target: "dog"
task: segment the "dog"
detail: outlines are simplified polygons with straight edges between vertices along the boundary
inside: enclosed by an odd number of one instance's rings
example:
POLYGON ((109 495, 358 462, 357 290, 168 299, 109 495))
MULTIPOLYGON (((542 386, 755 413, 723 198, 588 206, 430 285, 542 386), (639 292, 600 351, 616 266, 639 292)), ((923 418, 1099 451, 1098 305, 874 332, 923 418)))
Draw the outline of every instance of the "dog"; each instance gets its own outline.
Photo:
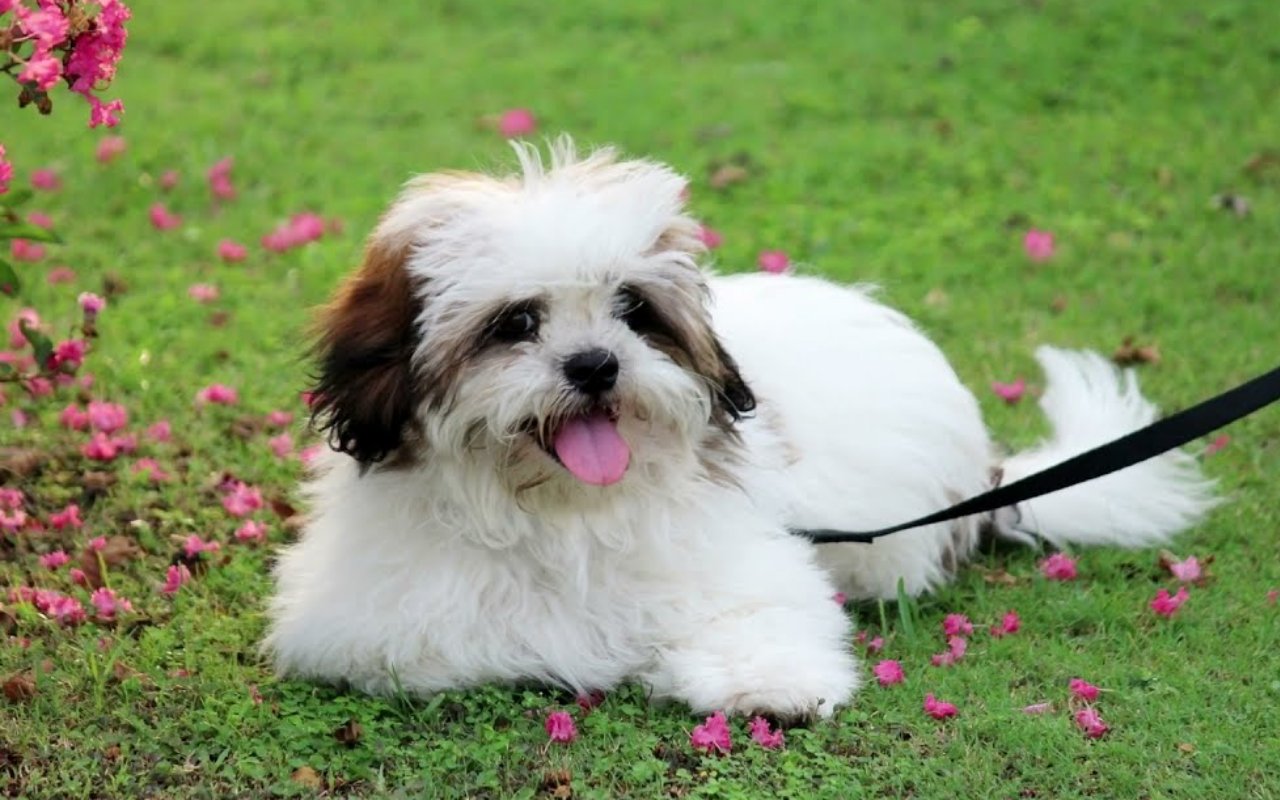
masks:
POLYGON ((519 172, 506 177, 446 172, 413 179, 372 231, 362 263, 320 315, 314 411, 330 442, 305 490, 311 510, 300 539, 279 556, 265 647, 281 675, 344 684, 366 692, 423 694, 493 682, 554 684, 582 694, 637 680, 657 699, 680 700, 693 710, 823 717, 851 699, 861 682, 846 614, 833 597, 886 598, 923 593, 952 577, 986 528, 1011 539, 1134 547, 1160 542, 1199 519, 1216 501, 1194 458, 1176 451, 1101 479, 992 514, 909 530, 869 544, 813 545, 789 530, 877 528, 937 510, 1005 481, 1013 481, 1152 421, 1156 413, 1133 378, 1096 354, 1041 348, 1037 354, 1048 381, 1041 403, 1054 432, 1044 444, 1010 456, 997 451, 970 394, 938 348, 903 315, 875 300, 873 291, 795 275, 712 275, 701 266, 700 227, 684 208, 685 179, 663 164, 621 158, 609 148, 582 155, 566 137, 552 143, 548 160, 532 145, 516 144, 519 172))

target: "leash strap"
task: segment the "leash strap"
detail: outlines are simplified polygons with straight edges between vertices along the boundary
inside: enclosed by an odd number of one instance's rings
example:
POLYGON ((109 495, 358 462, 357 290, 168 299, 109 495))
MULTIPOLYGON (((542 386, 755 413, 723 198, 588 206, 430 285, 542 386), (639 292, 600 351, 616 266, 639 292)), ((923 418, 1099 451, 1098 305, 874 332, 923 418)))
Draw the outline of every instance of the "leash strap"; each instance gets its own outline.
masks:
POLYGON ((1242 418, 1280 399, 1280 367, 1237 387, 1131 433, 1010 484, 1001 486, 935 513, 893 526, 871 531, 846 531, 829 529, 795 530, 790 531, 817 544, 854 542, 865 543, 904 530, 1004 508, 1092 480, 1136 464, 1181 446, 1242 418))

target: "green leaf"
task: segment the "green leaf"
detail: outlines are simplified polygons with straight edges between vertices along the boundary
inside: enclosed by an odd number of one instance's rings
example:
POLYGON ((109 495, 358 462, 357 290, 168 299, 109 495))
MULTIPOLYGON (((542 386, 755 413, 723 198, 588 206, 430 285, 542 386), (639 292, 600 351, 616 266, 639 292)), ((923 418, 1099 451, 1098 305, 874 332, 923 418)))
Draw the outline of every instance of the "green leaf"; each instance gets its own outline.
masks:
POLYGON ((17 222, 15 223, 0 223, 0 239, 25 239, 38 242, 61 244, 62 240, 55 232, 26 222, 17 222))
POLYGON ((21 283, 12 265, 3 259, 0 259, 0 293, 10 296, 16 296, 21 288, 21 283))
POLYGON ((0 362, 0 379, 11 379, 17 375, 17 370, 13 365, 6 362, 0 362))
POLYGON ((0 208, 11 209, 16 209, 24 204, 34 196, 33 190, 29 188, 21 188, 19 189, 12 189, 7 193, 0 197, 0 208))
POLYGON ((915 615, 916 608, 914 600, 906 593, 903 579, 899 578, 897 585, 897 598, 899 617, 905 634, 910 638, 915 638, 915 615))
POLYGON ((19 321, 20 329, 31 345, 38 367, 43 369, 53 352, 53 342, 40 331, 32 326, 24 319, 19 321))

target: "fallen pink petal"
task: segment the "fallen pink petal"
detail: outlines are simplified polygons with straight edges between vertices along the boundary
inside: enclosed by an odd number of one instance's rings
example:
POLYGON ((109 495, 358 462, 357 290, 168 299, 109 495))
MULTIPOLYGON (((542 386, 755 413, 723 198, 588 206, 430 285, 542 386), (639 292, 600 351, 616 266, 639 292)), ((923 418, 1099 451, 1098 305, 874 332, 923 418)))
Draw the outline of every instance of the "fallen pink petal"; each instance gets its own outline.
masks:
POLYGON ((240 482, 236 482, 232 487, 222 498, 222 505, 226 511, 236 517, 244 517, 263 507, 264 503, 260 490, 240 482))
POLYGON ((80 514, 80 507, 73 503, 66 506, 62 511, 56 512, 49 517, 50 526, 56 530, 62 530, 68 528, 79 528, 84 524, 80 514))
POLYGON ((188 295, 193 299, 200 303, 208 303, 216 301, 221 294, 215 285, 201 283, 192 285, 188 290, 188 295))
POLYGON ((152 205, 149 210, 149 218, 153 227, 158 230, 171 230, 180 226, 182 221, 180 216, 171 212, 162 204, 157 203, 152 205))
POLYGON ((114 136, 109 136, 102 139, 97 146, 95 153, 95 157, 99 163, 108 163, 114 160, 126 150, 126 143, 124 137, 114 136))
POLYGON ((246 520, 234 533, 235 539, 240 542, 248 542, 259 543, 265 541, 267 532, 267 526, 263 523, 253 520, 246 520))
POLYGON ((1051 702, 1043 702, 1028 705, 1022 708, 1022 712, 1029 715, 1039 715, 1051 712, 1053 710, 1053 706, 1051 702))
POLYGON ((1100 738, 1108 732, 1109 728, 1095 708, 1089 707, 1077 711, 1074 716, 1076 725, 1083 730, 1087 738, 1100 738))
POLYGON ((555 711, 548 714, 545 723, 545 730, 551 742, 566 743, 574 741, 577 737, 576 725, 571 715, 564 711, 555 711))
POLYGON ((784 251, 778 250, 768 250, 760 253, 758 257, 758 265, 759 269, 767 273, 774 274, 781 274, 787 272, 790 267, 790 260, 788 256, 784 251))
POLYGON ((1063 553, 1056 553, 1042 560, 1039 565, 1040 572, 1049 580, 1066 581, 1077 579, 1077 563, 1075 559, 1063 553))
POLYGON ((732 748, 731 733, 724 713, 718 711, 705 719, 704 723, 695 727, 690 735, 690 743, 693 748, 708 754, 728 754, 732 748))
POLYGON ((1170 595, 1167 589, 1158 590, 1156 597, 1148 604, 1152 611, 1158 615, 1170 619, 1186 602, 1189 598, 1188 590, 1184 586, 1179 588, 1176 594, 1170 595))
POLYGON ((52 192, 57 191, 61 188, 62 184, 60 177, 53 169, 37 169, 32 172, 30 179, 32 187, 38 190, 52 192))
POLYGON ((171 597, 177 593, 181 587, 190 581, 192 576, 188 568, 184 565, 180 564, 175 564, 168 567, 164 584, 159 588, 159 592, 164 595, 171 597))
POLYGON ((70 556, 62 550, 58 550, 40 556, 39 561, 42 566, 51 570, 55 570, 70 562, 70 556))
POLYGON ((197 392, 196 401, 198 405, 210 404, 219 405, 235 405, 238 401, 238 393, 234 388, 221 384, 213 384, 197 392))
POLYGON ((94 591, 89 599, 94 607, 98 617, 104 620, 112 620, 121 614, 132 611, 132 604, 126 599, 120 597, 110 588, 103 587, 94 591))
POLYGON ((46 274, 46 282, 50 285, 57 285, 75 282, 77 277, 76 273, 72 268, 62 265, 53 268, 46 274))
POLYGON ((208 541, 204 539, 197 534, 190 534, 185 539, 183 543, 183 551, 187 558, 192 558, 202 553, 209 552, 218 552, 221 548, 221 543, 214 541, 208 541))
POLYGON ((991 389, 997 396, 1006 403, 1012 405, 1017 403, 1025 396, 1027 385, 1024 378, 1018 378, 1011 383, 1007 383, 996 381, 991 381, 991 389))
POLYGON ((785 745, 784 731, 780 728, 775 731, 771 731, 769 722, 762 717, 756 715, 748 724, 748 731, 751 739, 766 749, 779 749, 785 745))
POLYGON ((1020 629, 1021 623, 1019 615, 1015 611, 1010 611, 1005 614, 999 623, 990 627, 989 631, 992 636, 999 638, 1016 632, 1020 629))
POLYGON ((1048 260, 1053 257, 1055 249, 1055 242, 1053 234, 1047 231, 1031 229, 1024 236, 1023 244, 1024 252, 1032 261, 1041 262, 1048 260))
POLYGON ((293 440, 289 433, 283 433, 277 436, 272 437, 268 440, 268 444, 274 455, 278 458, 284 458, 290 455, 293 451, 293 440))
POLYGON ((1201 579, 1203 575, 1201 565, 1195 556, 1191 556, 1180 562, 1172 562, 1167 564, 1168 569, 1174 578, 1183 583, 1193 583, 1201 579))
POLYGON ((498 128, 501 135, 508 139, 528 136, 534 133, 537 127, 536 119, 532 111, 525 108, 514 108, 503 112, 499 117, 498 128))
POLYGON ((217 249, 217 253, 220 259, 228 263, 234 263, 242 261, 246 258, 248 252, 247 247, 232 240, 224 239, 218 243, 217 249))
POLYGON ((1092 702, 1096 700, 1100 692, 1100 688, 1080 678, 1074 678, 1069 681, 1068 688, 1072 695, 1077 698, 1086 702, 1092 702))
POLYGON ((878 636, 869 640, 866 644, 866 649, 869 654, 879 653, 883 648, 885 644, 883 637, 878 636))
POLYGON ((1222 434, 1210 442, 1203 451, 1203 457, 1209 457, 1215 455, 1225 449, 1231 443, 1231 437, 1226 434, 1222 434))
POLYGON ((966 615, 960 614, 947 614, 942 623, 944 635, 949 636, 963 636, 972 634, 974 630, 972 623, 966 615))
POLYGON ((939 720, 955 716, 959 713, 956 706, 950 703, 937 700, 932 693, 926 694, 923 706, 925 713, 934 718, 939 720))
POLYGON ((872 671, 881 686, 888 686, 898 684, 905 681, 905 672, 899 661, 895 660, 882 660, 875 665, 872 671))
POLYGON ((723 236, 719 231, 704 225, 700 225, 698 231, 698 238, 708 250, 715 249, 721 246, 723 242, 723 236))

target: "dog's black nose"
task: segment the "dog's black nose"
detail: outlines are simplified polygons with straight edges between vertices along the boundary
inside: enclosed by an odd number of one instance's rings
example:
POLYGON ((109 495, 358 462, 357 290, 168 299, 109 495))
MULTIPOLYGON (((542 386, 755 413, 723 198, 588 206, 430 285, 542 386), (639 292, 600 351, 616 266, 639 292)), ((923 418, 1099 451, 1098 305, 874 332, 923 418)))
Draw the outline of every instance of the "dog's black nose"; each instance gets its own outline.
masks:
POLYGON ((588 395, 600 395, 615 386, 619 370, 619 363, 616 356, 610 351, 598 347, 571 355, 564 362, 563 371, 568 381, 577 389, 588 395))

